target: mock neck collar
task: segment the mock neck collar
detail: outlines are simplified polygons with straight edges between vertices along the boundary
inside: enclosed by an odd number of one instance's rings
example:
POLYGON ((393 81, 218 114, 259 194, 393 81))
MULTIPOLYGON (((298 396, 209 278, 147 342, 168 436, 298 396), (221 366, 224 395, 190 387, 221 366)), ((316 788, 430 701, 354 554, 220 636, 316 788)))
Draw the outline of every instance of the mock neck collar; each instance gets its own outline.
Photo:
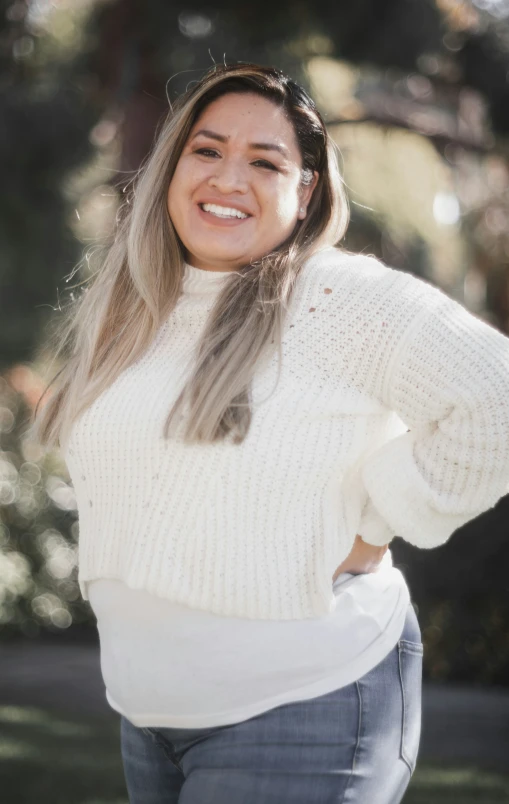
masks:
POLYGON ((184 270, 182 287, 183 293, 193 295, 197 294, 210 293, 217 291, 221 288, 226 277, 231 275, 233 271, 214 271, 198 268, 184 262, 184 270))

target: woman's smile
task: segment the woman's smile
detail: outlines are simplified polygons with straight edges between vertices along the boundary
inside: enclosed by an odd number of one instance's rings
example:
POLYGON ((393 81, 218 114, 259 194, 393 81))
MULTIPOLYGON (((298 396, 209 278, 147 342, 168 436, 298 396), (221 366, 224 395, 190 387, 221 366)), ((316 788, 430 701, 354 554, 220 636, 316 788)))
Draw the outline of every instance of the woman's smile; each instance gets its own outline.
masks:
POLYGON ((214 202, 198 202, 197 207, 201 218, 210 225, 225 227, 237 226, 249 220, 252 216, 233 204, 221 203, 216 201, 214 202))

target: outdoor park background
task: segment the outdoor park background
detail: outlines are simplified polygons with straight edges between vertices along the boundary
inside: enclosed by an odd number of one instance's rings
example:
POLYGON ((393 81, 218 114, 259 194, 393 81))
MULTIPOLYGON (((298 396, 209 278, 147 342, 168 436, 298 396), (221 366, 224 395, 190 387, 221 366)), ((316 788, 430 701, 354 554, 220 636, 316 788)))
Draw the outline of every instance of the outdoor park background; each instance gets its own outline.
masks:
MULTIPOLYGON (((388 263, 432 282, 509 335, 509 0, 329 0, 235 3, 230 0, 0 0, 0 533, 0 780, 4 803, 98 804, 127 802, 120 769, 116 716, 104 707, 97 677, 97 635, 89 606, 80 600, 76 579, 77 516, 73 491, 62 458, 28 442, 23 434, 31 411, 51 373, 46 337, 60 312, 92 269, 95 243, 110 234, 123 188, 148 152, 157 126, 170 101, 214 62, 257 61, 282 67, 312 92, 340 149, 353 214, 345 246, 378 255, 388 263)), ((420 551, 396 538, 392 545, 394 562, 407 577, 423 633, 425 686, 443 702, 458 701, 454 722, 471 726, 475 708, 493 717, 467 756, 422 758, 404 802, 509 801, 509 764, 488 761, 500 750, 509 756, 509 496, 493 509, 458 531, 443 548, 420 551), (490 726, 493 752, 486 745, 490 726)))

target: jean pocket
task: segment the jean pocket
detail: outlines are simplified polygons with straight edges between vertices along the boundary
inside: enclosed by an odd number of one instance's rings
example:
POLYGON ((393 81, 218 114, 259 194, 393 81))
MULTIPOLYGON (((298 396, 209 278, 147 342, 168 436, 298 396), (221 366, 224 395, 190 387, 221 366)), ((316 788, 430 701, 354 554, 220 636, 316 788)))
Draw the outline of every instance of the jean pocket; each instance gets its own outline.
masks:
POLYGON ((421 730, 422 684, 423 644, 401 639, 398 644, 399 670, 402 698, 402 728, 401 733, 400 756, 407 765, 412 776, 415 769, 419 746, 421 730))

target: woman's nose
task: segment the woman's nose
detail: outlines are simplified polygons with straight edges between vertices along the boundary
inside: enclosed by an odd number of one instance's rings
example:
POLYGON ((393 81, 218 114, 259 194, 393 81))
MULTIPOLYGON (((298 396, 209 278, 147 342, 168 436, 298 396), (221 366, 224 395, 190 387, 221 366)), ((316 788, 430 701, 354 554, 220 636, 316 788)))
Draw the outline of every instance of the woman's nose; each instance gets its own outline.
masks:
POLYGON ((223 160, 215 166, 214 174, 209 178, 209 185, 226 194, 234 191, 247 193, 248 187, 248 182, 245 170, 238 162, 226 160, 223 160))

